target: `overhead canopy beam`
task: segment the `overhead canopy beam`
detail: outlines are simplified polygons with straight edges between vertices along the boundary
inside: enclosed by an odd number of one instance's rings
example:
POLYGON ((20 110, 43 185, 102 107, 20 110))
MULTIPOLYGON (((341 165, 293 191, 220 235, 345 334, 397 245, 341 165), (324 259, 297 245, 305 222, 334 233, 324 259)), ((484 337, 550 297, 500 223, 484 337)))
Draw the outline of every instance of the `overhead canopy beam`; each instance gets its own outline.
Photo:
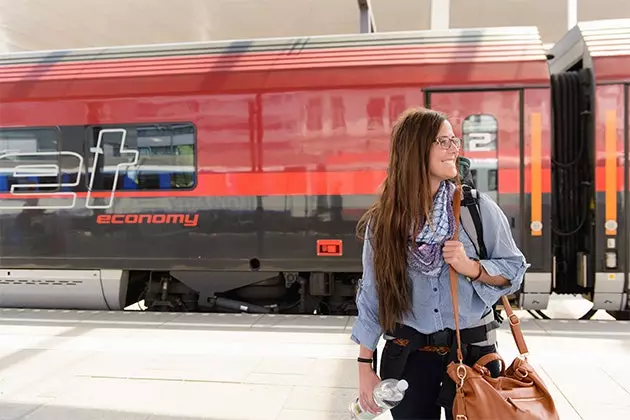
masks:
POLYGON ((567 0, 567 18, 568 26, 567 30, 571 30, 577 23, 578 22, 577 17, 577 4, 578 0, 567 0))
POLYGON ((450 26, 450 0, 431 0, 431 30, 437 30, 448 29, 450 26))
POLYGON ((370 0, 358 0, 358 4, 360 12, 360 33, 372 33, 376 32, 376 28, 374 16, 373 12, 371 7, 370 0))

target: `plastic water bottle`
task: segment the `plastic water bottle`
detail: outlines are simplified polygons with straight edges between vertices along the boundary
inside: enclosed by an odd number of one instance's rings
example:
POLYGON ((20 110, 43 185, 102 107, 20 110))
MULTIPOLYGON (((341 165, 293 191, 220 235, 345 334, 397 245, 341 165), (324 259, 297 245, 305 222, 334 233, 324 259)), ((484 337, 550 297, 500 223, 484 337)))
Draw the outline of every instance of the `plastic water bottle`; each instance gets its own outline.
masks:
MULTIPOLYGON (((408 387, 408 384, 406 380, 386 379, 377 384, 373 391, 374 402, 385 411, 389 410, 399 404, 402 400, 408 387)), ((360 398, 357 398, 351 403, 349 408, 350 414, 352 420, 370 420, 378 416, 371 413, 361 407, 360 398)))

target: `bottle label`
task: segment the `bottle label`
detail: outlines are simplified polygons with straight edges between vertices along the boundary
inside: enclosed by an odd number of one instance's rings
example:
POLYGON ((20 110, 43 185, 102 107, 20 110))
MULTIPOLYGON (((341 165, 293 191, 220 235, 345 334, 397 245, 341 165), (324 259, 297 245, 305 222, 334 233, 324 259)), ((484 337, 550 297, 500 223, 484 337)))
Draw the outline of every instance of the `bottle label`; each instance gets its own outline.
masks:
POLYGON ((351 405, 351 413, 353 414, 353 418, 355 419, 362 420, 370 420, 375 418, 376 416, 366 411, 365 412, 361 409, 358 398, 351 405))

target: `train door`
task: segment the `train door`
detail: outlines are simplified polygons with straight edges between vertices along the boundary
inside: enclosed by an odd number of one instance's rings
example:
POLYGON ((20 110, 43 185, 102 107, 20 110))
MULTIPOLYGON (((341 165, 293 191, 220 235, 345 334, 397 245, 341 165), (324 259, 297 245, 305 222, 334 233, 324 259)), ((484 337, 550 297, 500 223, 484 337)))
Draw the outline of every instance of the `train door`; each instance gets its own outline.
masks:
MULTIPOLYGON (((625 205, 626 212, 630 205, 630 84, 626 84, 624 92, 625 111, 624 132, 625 158, 624 167, 626 183, 624 206, 625 205)), ((627 254, 626 259, 625 292, 626 310, 624 314, 619 313, 617 318, 630 319, 630 223, 625 223, 626 230, 625 237, 625 243, 627 254)))
MULTIPOLYGON (((624 208, 627 213, 623 214, 627 217, 628 209, 630 205, 630 84, 624 85, 624 94, 625 116, 623 135, 624 135, 623 142, 625 150, 624 169, 624 177, 626 180, 625 191, 624 208)), ((625 222, 625 242, 626 252, 625 265, 626 269, 623 300, 622 305, 622 311, 611 314, 618 319, 630 320, 630 223, 625 222)))
POLYGON ((444 112, 448 115, 454 131, 462 140, 462 154, 471 160, 471 170, 477 189, 488 194, 498 203, 506 214, 518 244, 520 237, 520 168, 519 164, 520 150, 520 124, 519 91, 446 92, 431 92, 429 99, 431 108, 444 112))
MULTIPOLYGON (((623 143, 625 147, 624 172, 626 181, 625 186, 625 193, 624 206, 626 213, 624 214, 627 218, 628 209, 630 205, 630 84, 624 85, 624 102, 625 108, 624 133, 623 143)), ((622 302, 622 311, 612 314, 618 319, 630 320, 630 223, 625 222, 625 242, 626 250, 625 265, 626 269, 625 276, 624 294, 623 298, 626 302, 622 302)))
MULTIPOLYGON (((625 306, 625 284, 626 260, 623 256, 627 254, 626 217, 624 198, 627 194, 627 184, 624 180, 626 130, 624 88, 620 83, 612 85, 600 85, 596 87, 595 116, 595 217, 594 234, 595 238, 594 281, 592 297, 593 309, 601 309, 616 311, 625 306)), ((579 285, 591 288, 590 283, 579 285)))
POLYGON ((501 207, 511 227, 513 237, 531 265, 524 283, 520 306, 529 309, 543 309, 547 307, 551 286, 551 264, 549 236, 547 232, 543 235, 544 227, 549 226, 549 181, 543 176, 550 173, 542 165, 544 155, 549 156, 549 91, 545 89, 461 91, 435 91, 427 93, 427 107, 447 113, 456 135, 462 138, 462 155, 470 159, 472 173, 477 189, 485 193, 501 207))

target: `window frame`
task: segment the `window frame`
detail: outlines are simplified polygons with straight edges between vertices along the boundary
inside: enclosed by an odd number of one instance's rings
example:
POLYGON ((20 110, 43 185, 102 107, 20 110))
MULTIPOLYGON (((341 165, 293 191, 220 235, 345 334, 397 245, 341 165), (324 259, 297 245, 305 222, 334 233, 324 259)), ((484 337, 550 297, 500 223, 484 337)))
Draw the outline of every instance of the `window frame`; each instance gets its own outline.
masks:
MULTIPOLYGON (((56 141, 56 150, 52 150, 49 152, 57 152, 56 162, 46 162, 46 164, 56 164, 58 169, 55 182, 56 186, 55 190, 49 187, 44 191, 40 191, 20 190, 12 193, 7 179, 7 191, 0 192, 4 194, 12 194, 17 196, 22 195, 30 195, 36 193, 54 193, 61 192, 61 185, 63 177, 61 162, 61 152, 63 152, 62 144, 63 140, 61 127, 57 125, 45 126, 10 126, 0 127, 0 134, 14 132, 25 132, 50 131, 55 133, 56 141)), ((0 155, 4 155, 4 153, 9 151, 0 150, 0 155)), ((11 177, 15 178, 15 175, 7 175, 7 178, 11 177)), ((47 183, 43 183, 42 186, 46 187, 47 183)), ((39 180, 37 183, 40 184, 39 180)))
MULTIPOLYGON (((95 146, 94 129, 136 129, 136 133, 139 128, 156 127, 169 127, 180 125, 192 126, 193 149, 193 182, 190 187, 182 188, 161 188, 141 189, 133 190, 121 188, 116 188, 115 191, 132 191, 145 192, 168 191, 174 192, 179 191, 193 191, 198 187, 199 183, 198 150, 198 129, 195 123, 191 121, 170 121, 168 122, 123 123, 110 124, 92 124, 84 126, 85 132, 84 150, 85 168, 86 174, 84 182, 84 186, 87 190, 89 186, 90 175, 93 162, 93 153, 89 150, 95 146)), ((94 189, 93 192, 106 192, 111 191, 111 189, 94 189)))

